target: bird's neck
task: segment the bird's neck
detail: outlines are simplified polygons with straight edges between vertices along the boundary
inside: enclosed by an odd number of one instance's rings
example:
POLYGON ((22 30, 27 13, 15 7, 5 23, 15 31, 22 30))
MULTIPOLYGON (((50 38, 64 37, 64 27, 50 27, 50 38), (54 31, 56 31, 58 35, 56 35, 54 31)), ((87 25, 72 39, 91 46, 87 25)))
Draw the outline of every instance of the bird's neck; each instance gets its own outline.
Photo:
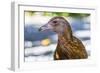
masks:
POLYGON ((62 38, 63 38, 68 41, 69 39, 70 41, 73 40, 72 36, 72 32, 71 27, 67 27, 69 28, 65 28, 63 33, 59 33, 58 36, 58 40, 62 40, 62 38))

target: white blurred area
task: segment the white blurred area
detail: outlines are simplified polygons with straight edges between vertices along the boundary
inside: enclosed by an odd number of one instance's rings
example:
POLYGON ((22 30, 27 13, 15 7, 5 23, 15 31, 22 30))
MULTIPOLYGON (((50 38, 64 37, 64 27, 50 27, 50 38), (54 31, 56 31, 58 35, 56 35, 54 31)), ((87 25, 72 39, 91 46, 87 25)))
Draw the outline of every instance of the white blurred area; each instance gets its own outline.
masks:
POLYGON ((53 52, 54 52, 56 48, 56 44, 52 44, 48 46, 43 47, 45 46, 41 46, 30 48, 25 49, 25 56, 26 56, 25 60, 26 62, 35 61, 52 61, 53 59, 53 52), (47 56, 46 57, 46 55, 47 55, 47 56))
MULTIPOLYGON (((32 40, 25 40, 25 47, 24 45, 25 49, 25 53, 24 54, 25 58, 25 62, 29 62, 40 61, 49 61, 53 60, 53 54, 56 48, 57 44, 57 40, 58 38, 56 34, 55 35, 47 36, 48 37, 40 40, 30 41, 32 40), (44 40, 44 44, 43 42, 44 40)), ((73 34, 81 40, 85 46, 89 56, 90 56, 91 52, 90 37, 91 33, 90 32, 90 17, 84 18, 82 19, 82 23, 81 25, 81 21, 77 19, 70 17, 65 18, 68 20, 71 25, 73 30, 73 34)), ((37 29, 41 26, 47 23, 52 17, 48 16, 42 16, 42 12, 36 12, 34 16, 29 16, 28 13, 26 13, 25 18, 25 27, 29 26, 32 27, 30 26, 37 28, 37 29)), ((31 33, 28 31, 35 32, 32 28, 30 28, 32 29, 28 28, 27 32, 31 33)), ((34 35, 32 35, 33 37, 34 39, 34 35)), ((43 36, 39 35, 37 36, 41 36, 41 37, 43 36)), ((30 36, 29 34, 28 36, 30 36)))
POLYGON ((26 15, 25 20, 25 24, 27 25, 34 24, 38 24, 34 26, 36 27, 37 26, 38 27, 48 22, 51 18, 52 17, 47 16, 43 17, 45 16, 42 16, 42 12, 37 12, 33 15, 35 16, 32 16, 28 15, 28 12, 25 12, 26 15))

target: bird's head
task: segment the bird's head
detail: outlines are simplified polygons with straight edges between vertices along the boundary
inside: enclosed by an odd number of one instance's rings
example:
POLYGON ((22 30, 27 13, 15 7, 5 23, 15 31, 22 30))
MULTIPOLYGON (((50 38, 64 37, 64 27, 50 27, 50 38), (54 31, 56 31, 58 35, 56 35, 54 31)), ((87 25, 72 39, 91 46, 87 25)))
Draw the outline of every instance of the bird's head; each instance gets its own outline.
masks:
POLYGON ((53 17, 52 20, 51 18, 49 22, 48 20, 48 23, 44 25, 39 28, 39 31, 51 30, 57 33, 63 33, 65 28, 69 27, 69 23, 68 22, 65 18, 61 17, 53 17))

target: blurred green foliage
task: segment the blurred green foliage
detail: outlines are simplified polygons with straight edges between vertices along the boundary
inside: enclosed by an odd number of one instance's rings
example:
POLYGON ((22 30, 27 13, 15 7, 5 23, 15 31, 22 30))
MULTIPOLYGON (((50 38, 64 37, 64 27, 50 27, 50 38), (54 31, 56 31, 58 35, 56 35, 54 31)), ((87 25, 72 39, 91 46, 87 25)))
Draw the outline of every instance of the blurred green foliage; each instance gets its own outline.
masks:
POLYGON ((69 14, 70 13, 62 12, 44 12, 43 15, 46 16, 63 16, 67 17, 69 14))
POLYGON ((29 16, 33 16, 37 14, 35 13, 38 13, 43 16, 50 16, 51 17, 58 16, 69 17, 67 16, 72 17, 86 17, 91 15, 87 13, 74 13, 62 12, 43 12, 31 11, 25 11, 27 15, 28 13, 29 16))
POLYGON ((84 13, 69 13, 69 16, 74 17, 85 17, 90 16, 90 14, 84 13))

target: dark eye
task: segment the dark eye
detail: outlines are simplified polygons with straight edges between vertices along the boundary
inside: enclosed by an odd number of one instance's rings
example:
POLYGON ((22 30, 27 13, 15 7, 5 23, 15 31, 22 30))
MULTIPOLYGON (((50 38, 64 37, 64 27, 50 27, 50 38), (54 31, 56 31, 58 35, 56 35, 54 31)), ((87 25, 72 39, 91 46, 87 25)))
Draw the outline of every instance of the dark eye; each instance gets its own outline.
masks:
POLYGON ((53 21, 53 23, 57 23, 57 21, 53 21))

